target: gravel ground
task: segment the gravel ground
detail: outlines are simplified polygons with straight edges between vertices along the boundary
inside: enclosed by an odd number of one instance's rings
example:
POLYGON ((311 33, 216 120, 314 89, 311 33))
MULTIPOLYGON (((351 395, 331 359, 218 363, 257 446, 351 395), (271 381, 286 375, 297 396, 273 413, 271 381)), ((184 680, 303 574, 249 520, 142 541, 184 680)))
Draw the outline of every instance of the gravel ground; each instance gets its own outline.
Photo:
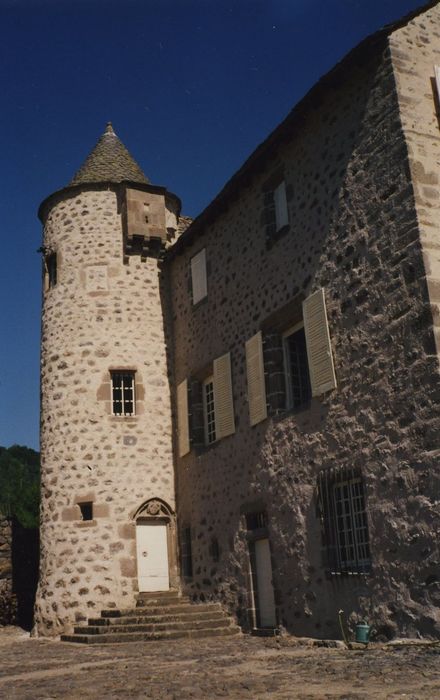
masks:
POLYGON ((306 640, 298 641, 291 638, 267 639, 244 636, 231 639, 178 640, 121 645, 116 644, 91 647, 47 640, 36 640, 17 628, 1 628, 0 633, 0 698, 27 700, 71 700, 137 698, 156 700, 210 700, 216 698, 290 700, 334 699, 357 700, 385 698, 391 700, 440 699, 440 645, 408 646, 371 646, 367 649, 348 650, 340 648, 313 647, 306 640))

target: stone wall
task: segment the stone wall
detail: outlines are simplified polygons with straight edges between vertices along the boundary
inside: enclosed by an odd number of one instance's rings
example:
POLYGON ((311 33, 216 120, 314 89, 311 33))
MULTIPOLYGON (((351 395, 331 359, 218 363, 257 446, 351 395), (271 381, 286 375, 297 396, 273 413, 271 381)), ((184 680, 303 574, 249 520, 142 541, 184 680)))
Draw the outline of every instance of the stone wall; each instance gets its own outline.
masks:
POLYGON ((236 434, 177 460, 178 522, 192 530, 193 578, 185 586, 195 599, 218 598, 236 612, 244 627, 249 626, 249 557, 243 513, 256 505, 267 510, 278 621, 291 633, 323 637, 339 635, 338 610, 343 607, 351 622, 365 616, 382 636, 440 633, 439 542, 438 404, 439 396, 438 363, 405 137, 402 130, 391 58, 386 39, 341 69, 310 103, 307 115, 293 124, 283 143, 247 175, 247 184, 219 209, 216 217, 169 262, 175 346, 174 385, 209 368, 215 357, 231 352, 236 434), (283 412, 249 428, 244 344, 273 314, 324 286, 338 388, 312 401, 303 411, 283 412), (362 468, 365 480, 373 567, 370 576, 329 577, 324 566, 316 498, 317 472, 332 466, 362 468), (266 237, 265 187, 280 171, 286 180, 290 223, 287 231, 268 247, 266 237), (208 298, 193 309, 190 292, 190 258, 205 246, 208 264, 208 298), (217 539, 219 556, 213 557, 212 539, 217 539))
POLYGON ((12 531, 11 520, 0 515, 0 625, 14 624, 16 616, 16 600, 13 591, 12 562, 12 531))
POLYGON ((408 152, 425 266, 427 275, 427 283, 435 321, 435 331, 438 355, 440 356, 440 248, 439 233, 440 211, 440 193, 439 189, 440 175, 440 98, 434 77, 434 66, 440 66, 440 6, 432 8, 397 31, 390 38, 391 55, 396 78, 401 121, 403 125, 408 152))
POLYGON ((171 414, 160 290, 162 283, 156 259, 149 258, 143 263, 138 255, 129 255, 124 263, 121 209, 117 186, 72 188, 51 199, 45 222, 44 245, 57 253, 57 284, 45 292, 43 314, 41 372, 41 465, 42 495, 41 518, 41 570, 36 606, 36 632, 41 635, 70 631, 75 623, 97 614, 102 608, 133 605, 137 584, 134 513, 150 498, 160 498, 174 509, 174 483, 171 435, 171 414), (136 416, 112 416, 110 377, 111 369, 135 370, 136 416), (83 521, 79 504, 93 501, 93 519, 83 521))

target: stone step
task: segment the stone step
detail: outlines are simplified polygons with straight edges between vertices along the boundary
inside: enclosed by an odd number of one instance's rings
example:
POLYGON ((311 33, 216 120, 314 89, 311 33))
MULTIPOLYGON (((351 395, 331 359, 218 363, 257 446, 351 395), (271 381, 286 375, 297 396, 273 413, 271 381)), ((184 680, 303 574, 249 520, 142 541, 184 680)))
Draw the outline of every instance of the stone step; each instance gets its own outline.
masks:
POLYGON ((171 595, 158 596, 155 593, 154 596, 150 596, 146 597, 145 595, 137 596, 136 607, 147 607, 160 605, 166 606, 170 605, 183 604, 190 604, 190 601, 188 597, 175 594, 171 595))
POLYGON ((195 610, 193 609, 187 612, 178 612, 171 614, 167 612, 162 614, 153 614, 150 612, 139 615, 114 617, 88 618, 88 624, 94 626, 118 626, 126 624, 134 624, 151 623, 149 624, 172 622, 182 622, 194 620, 221 619, 225 619, 225 613, 221 610, 195 610))
POLYGON ((161 640, 165 640, 183 638, 191 638, 195 639, 205 637, 232 636, 237 636, 241 634, 241 630, 237 625, 228 626, 211 629, 195 629, 172 631, 161 631, 153 633, 149 632, 135 632, 115 634, 74 634, 61 636, 61 641, 80 643, 86 644, 119 643, 161 640))
POLYGON ((185 603, 180 604, 159 605, 122 609, 113 609, 103 610, 101 613, 101 617, 106 618, 110 618, 130 616, 141 616, 149 614, 155 615, 166 614, 175 614, 193 611, 199 609, 207 611, 222 610, 220 603, 203 603, 199 604, 185 603))
POLYGON ((75 626, 74 630, 74 634, 89 634, 93 635, 130 633, 135 632, 142 632, 153 633, 165 631, 196 630, 206 629, 204 630, 215 629, 221 627, 230 627, 233 623, 231 619, 223 617, 218 619, 198 620, 171 622, 162 622, 154 624, 143 623, 139 624, 131 624, 103 626, 99 625, 75 626))

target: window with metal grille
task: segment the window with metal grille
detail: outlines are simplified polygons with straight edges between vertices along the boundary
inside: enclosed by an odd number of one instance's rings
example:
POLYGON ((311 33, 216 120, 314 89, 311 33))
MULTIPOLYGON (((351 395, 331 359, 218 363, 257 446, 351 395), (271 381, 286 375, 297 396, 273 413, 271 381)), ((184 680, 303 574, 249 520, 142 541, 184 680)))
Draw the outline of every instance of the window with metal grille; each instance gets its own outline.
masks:
POLYGON ((191 527, 184 527, 181 532, 181 541, 180 545, 181 555, 181 565, 182 573, 183 577, 187 578, 191 578, 193 574, 192 556, 191 533, 191 527))
POLYGON ((246 527, 248 531, 266 528, 268 523, 268 520, 266 511, 260 511, 258 512, 252 512, 246 514, 246 527))
POLYGON ((303 405, 309 401, 311 397, 311 388, 305 335, 303 322, 301 322, 290 329, 283 334, 283 342, 285 373, 286 387, 286 408, 297 408, 303 405))
POLYGON ((116 416, 131 416, 135 415, 135 392, 134 371, 117 371, 111 373, 112 387, 112 413, 116 416))
POLYGON ((323 539, 327 554, 327 563, 330 572, 334 574, 352 574, 365 573, 370 570, 371 564, 367 514, 363 480, 360 470, 346 469, 322 471, 318 478, 318 495, 320 507, 323 532, 323 539))
POLYGON ((212 376, 203 382, 203 403, 204 415, 205 437, 205 443, 209 445, 216 441, 215 411, 214 394, 214 381, 212 376))

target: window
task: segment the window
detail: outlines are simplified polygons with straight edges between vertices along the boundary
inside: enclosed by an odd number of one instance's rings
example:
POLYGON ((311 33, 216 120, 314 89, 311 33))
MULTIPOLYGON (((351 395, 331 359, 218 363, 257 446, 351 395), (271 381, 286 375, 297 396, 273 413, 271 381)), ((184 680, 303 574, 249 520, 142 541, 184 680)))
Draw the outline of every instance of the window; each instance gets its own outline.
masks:
POLYGON ((55 251, 45 256, 45 260, 47 279, 47 286, 49 289, 53 287, 57 284, 57 255, 55 251))
POLYGON ((78 504, 81 512, 81 516, 83 521, 89 521, 93 519, 93 502, 83 502, 78 504))
POLYGON ((267 512, 265 511, 260 511, 258 512, 251 512, 246 514, 246 527, 248 531, 253 531, 262 529, 267 528, 268 523, 267 512))
POLYGON ((352 574, 368 572, 371 564, 366 506, 363 480, 360 471, 342 469, 340 470, 326 470, 319 475, 318 484, 318 489, 321 511, 324 543, 327 551, 328 567, 332 574, 352 574))
POLYGON ((275 217, 276 233, 289 224, 287 201, 285 181, 284 180, 273 190, 275 213, 275 217))
POLYGON ((203 249, 191 259, 191 275, 192 297, 193 305, 195 305, 207 296, 207 280, 206 257, 206 249, 203 249))
POLYGON ((192 556, 191 535, 191 527, 186 527, 182 529, 181 536, 181 562, 182 574, 184 578, 191 578, 193 574, 192 556))
POLYGON ((235 433, 235 425, 230 352, 213 360, 210 374, 206 378, 206 367, 199 376, 184 379, 177 387, 176 394, 177 420, 177 445, 179 457, 186 455, 192 448, 201 449, 235 433))
POLYGON ((112 387, 112 413, 116 416, 131 416, 135 415, 135 396, 134 371, 116 371, 111 373, 112 387))
POLYGON ((290 329, 283 334, 283 342, 284 362, 286 389, 286 408, 297 408, 303 405, 309 401, 311 397, 311 389, 308 365, 307 351, 304 324, 301 322, 290 329))
POLYGON ((205 444, 209 445, 216 441, 215 409, 214 396, 214 378, 211 376, 203 382, 203 405, 204 415, 205 437, 205 444))
POLYGON ((311 397, 317 397, 337 387, 325 300, 325 291, 321 288, 305 299, 298 298, 276 311, 263 323, 264 331, 259 331, 246 341, 246 357, 247 391, 250 426, 256 425, 265 419, 268 414, 276 415, 288 408, 298 408, 307 404, 311 397))

